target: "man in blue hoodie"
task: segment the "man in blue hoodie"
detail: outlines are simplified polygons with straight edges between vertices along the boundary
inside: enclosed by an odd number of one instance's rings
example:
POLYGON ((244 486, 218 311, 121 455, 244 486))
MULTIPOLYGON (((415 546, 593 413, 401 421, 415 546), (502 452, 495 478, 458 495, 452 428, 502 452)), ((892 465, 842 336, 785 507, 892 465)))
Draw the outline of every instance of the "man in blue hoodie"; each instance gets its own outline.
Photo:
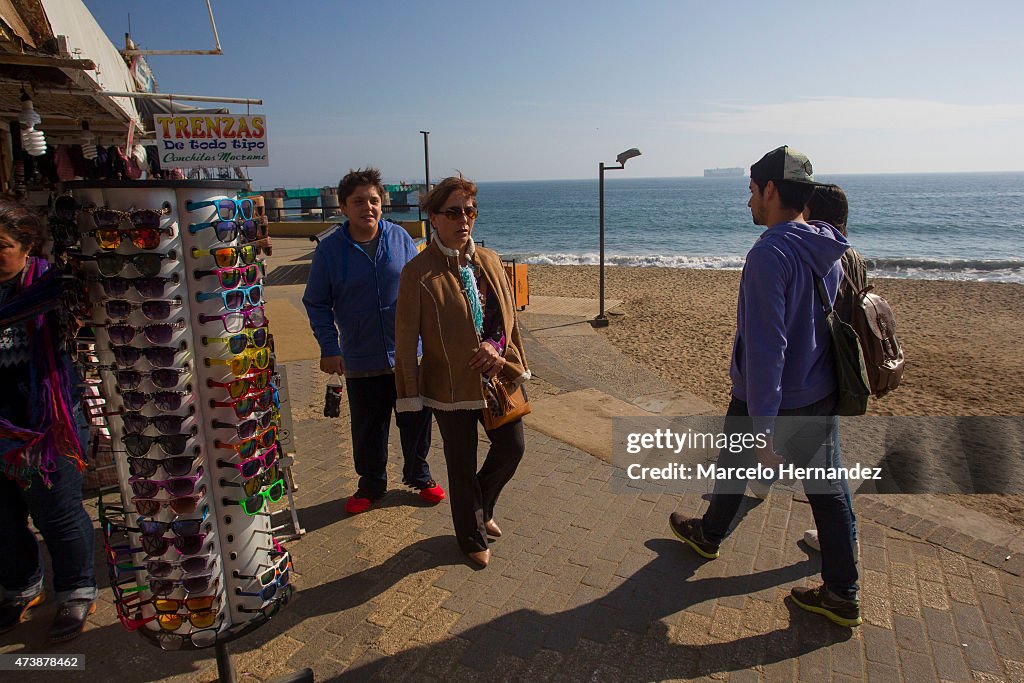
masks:
MULTIPOLYGON (((840 467, 834 446, 839 427, 834 414, 837 390, 829 330, 816 287, 823 280, 827 296, 833 303, 841 276, 840 258, 850 245, 838 230, 823 222, 805 220, 804 209, 815 187, 810 160, 797 150, 784 146, 770 152, 750 168, 750 208, 754 224, 767 227, 747 255, 741 277, 737 313, 737 327, 731 362, 732 398, 726 415, 725 432, 751 435, 760 446, 737 454, 723 448, 717 462, 717 468, 744 468, 758 463, 774 470, 785 461, 803 467, 815 459, 823 459, 826 467, 840 467)), ((823 585, 814 589, 794 588, 791 593, 795 603, 803 609, 823 615, 838 624, 849 627, 861 624, 852 509, 841 480, 803 481, 820 537, 823 585)), ((688 518, 676 512, 669 517, 674 534, 705 559, 715 559, 740 506, 745 482, 737 477, 717 480, 709 506, 702 518, 688 518)))
MULTIPOLYGON (((396 398, 394 376, 395 312, 400 274, 405 264, 418 254, 410 235, 400 226, 382 219, 384 189, 378 169, 370 168, 349 172, 339 183, 338 199, 347 220, 320 242, 314 254, 303 300, 310 324, 321 351, 320 367, 323 372, 345 376, 348 396, 355 467, 359 477, 358 490, 345 502, 345 510, 352 515, 366 511, 387 491, 388 436, 396 398)), ((443 500, 446 492, 432 479, 426 458, 431 438, 431 409, 396 414, 404 458, 403 483, 418 490, 421 498, 434 504, 443 500)))

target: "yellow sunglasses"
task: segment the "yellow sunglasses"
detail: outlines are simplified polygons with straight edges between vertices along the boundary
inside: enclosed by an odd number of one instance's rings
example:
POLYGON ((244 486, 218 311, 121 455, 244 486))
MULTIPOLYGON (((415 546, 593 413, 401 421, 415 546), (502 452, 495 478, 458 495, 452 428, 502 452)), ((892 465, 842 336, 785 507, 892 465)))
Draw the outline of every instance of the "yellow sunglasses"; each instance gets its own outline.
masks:
POLYGON ((227 365, 234 376, 239 377, 246 375, 253 366, 260 371, 269 367, 271 357, 269 348, 268 347, 253 349, 247 349, 242 353, 227 360, 214 358, 207 358, 205 361, 207 366, 218 365, 227 365))

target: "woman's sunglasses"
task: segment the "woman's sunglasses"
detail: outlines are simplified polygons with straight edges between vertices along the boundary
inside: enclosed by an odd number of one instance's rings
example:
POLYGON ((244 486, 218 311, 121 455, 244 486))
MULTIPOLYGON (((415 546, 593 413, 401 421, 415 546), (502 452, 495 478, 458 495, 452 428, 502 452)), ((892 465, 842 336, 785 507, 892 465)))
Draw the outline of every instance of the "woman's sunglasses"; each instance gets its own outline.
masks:
POLYGON ((451 207, 441 211, 441 214, 452 220, 458 221, 465 215, 470 221, 475 220, 479 214, 477 207, 451 207))
POLYGON ((260 277, 265 276, 265 265, 261 262, 239 267, 229 267, 210 270, 194 270, 195 279, 216 275, 222 288, 232 289, 242 285, 248 286, 256 283, 260 277))
POLYGON ((212 427, 216 429, 233 429, 239 439, 246 439, 253 438, 256 434, 258 430, 266 430, 273 424, 276 416, 274 410, 269 410, 257 418, 249 419, 237 424, 225 422, 216 419, 211 422, 212 427))
POLYGON ((239 217, 245 220, 253 219, 253 212, 254 202, 248 198, 238 199, 226 198, 217 200, 209 200, 197 202, 188 201, 186 204, 186 211, 193 212, 204 207, 216 207, 218 217, 222 220, 229 221, 239 217))
POLYGON ((222 322, 225 332, 232 334, 238 333, 247 327, 252 328, 264 327, 267 323, 264 308, 260 306, 241 311, 218 315, 198 315, 199 323, 204 324, 217 321, 222 322))
POLYGON ((254 306, 259 305, 262 301, 262 285, 257 284, 248 287, 233 289, 225 291, 213 292, 208 293, 199 291, 196 295, 196 301, 202 302, 214 299, 221 298, 223 307, 230 311, 240 311, 245 305, 254 306))
POLYGON ((181 319, 172 323, 159 323, 151 324, 140 327, 125 323, 104 324, 92 324, 93 327, 105 327, 112 344, 127 345, 131 343, 140 332, 151 344, 164 345, 170 343, 175 331, 185 328, 185 321, 181 319))
POLYGON ((173 307, 179 307, 183 305, 180 296, 173 299, 152 299, 140 303, 132 302, 122 299, 110 299, 103 302, 108 317, 122 320, 130 317, 133 310, 140 309, 147 319, 155 321, 166 320, 171 316, 173 307))
POLYGON ((138 528, 141 534, 151 536, 162 536, 168 532, 172 532, 176 536, 198 536, 202 530, 202 526, 209 514, 209 507, 206 507, 200 519, 178 519, 168 522, 142 517, 137 519, 138 528))
POLYGON ((203 549, 207 534, 203 533, 198 535, 184 536, 176 536, 169 538, 158 536, 149 536, 145 535, 141 536, 143 550, 148 557, 160 557, 173 547, 181 555, 194 555, 200 553, 203 549))
POLYGON ((219 578, 209 573, 193 575, 186 575, 179 579, 161 578, 149 578, 150 592, 155 596, 168 596, 180 587, 186 594, 193 593, 202 593, 210 590, 212 586, 216 586, 219 578))
POLYGON ((165 414, 154 416, 148 416, 136 411, 131 411, 121 414, 126 432, 141 432, 151 426, 155 427, 160 434, 168 435, 180 432, 183 423, 193 415, 195 411, 194 407, 191 407, 188 414, 183 416, 165 414))
MULTIPOLYGON (((188 440, 196 435, 197 431, 194 427, 191 433, 152 436, 130 433, 121 437, 130 456, 139 457, 146 456, 154 444, 159 444, 162 451, 168 455, 181 455, 186 449, 188 440)), ((156 494, 136 490, 136 495, 144 497, 152 497, 156 494)), ((176 493, 172 491, 172 495, 189 495, 192 490, 176 493)))
POLYGON ((203 475, 204 470, 201 465, 195 473, 187 476, 175 477, 164 480, 145 479, 134 477, 128 480, 135 495, 144 498, 153 498, 162 490, 167 491, 171 496, 178 497, 188 496, 194 494, 196 485, 203 475))
POLYGON ((132 476, 142 478, 152 478, 160 468, 171 477, 182 477, 188 475, 192 470, 199 455, 198 452, 189 456, 175 456, 158 459, 142 457, 128 457, 129 472, 132 476))
POLYGON ((217 266, 221 268, 233 267, 240 263, 246 265, 252 264, 256 261, 257 253, 257 247, 251 244, 240 246, 221 247, 212 249, 203 249, 193 248, 191 254, 195 258, 205 255, 209 255, 213 256, 217 266))
POLYGON ((249 394, 265 389, 270 383, 270 373, 267 369, 226 383, 208 379, 206 384, 211 387, 216 387, 227 388, 231 398, 236 399, 244 397, 249 394))
POLYGON ((150 393, 132 390, 120 391, 124 409, 137 411, 142 409, 151 401, 157 409, 170 412, 177 411, 181 407, 184 397, 191 394, 191 385, 187 385, 183 391, 161 391, 150 393))
POLYGON ((179 278, 176 274, 170 277, 144 277, 131 279, 119 277, 103 277, 97 278, 106 297, 120 297, 126 294, 133 288, 139 295, 150 298, 160 298, 165 296, 169 284, 179 284, 179 278))
POLYGON ((166 259, 171 260, 177 260, 177 254, 173 250, 165 254, 151 253, 128 254, 130 255, 109 252, 94 254, 91 258, 96 261, 99 270, 102 275, 110 277, 119 275, 126 265, 131 264, 142 277, 154 277, 158 275, 162 267, 162 261, 166 259))
POLYGON ((88 235, 95 238, 101 249, 112 250, 116 249, 121 245, 123 238, 127 238, 138 249, 150 250, 159 247, 162 240, 162 236, 165 232, 169 237, 173 235, 173 228, 132 228, 128 230, 122 230, 115 227, 109 228, 99 228, 89 231, 88 235))
POLYGON ((264 370, 269 367, 271 360, 271 356, 269 348, 264 347, 245 351, 227 360, 215 358, 206 358, 205 362, 207 366, 221 365, 227 365, 236 377, 241 377, 249 373, 251 368, 255 368, 259 370, 264 370))
POLYGON ((226 343, 230 352, 235 355, 240 354, 248 348, 253 348, 257 349, 267 346, 269 336, 267 327, 262 327, 251 329, 244 329, 240 332, 229 337, 202 337, 202 341, 205 345, 210 342, 226 343))
POLYGON ((157 368, 150 371, 142 371, 131 369, 120 369, 115 372, 116 384, 120 390, 133 390, 138 388, 144 378, 148 377, 154 386, 163 389, 171 389, 175 387, 181 382, 182 376, 190 371, 189 364, 182 368, 157 368))
POLYGON ((204 485, 194 494, 179 496, 168 499, 159 499, 137 496, 132 498, 132 502, 137 512, 142 515, 151 516, 159 514, 162 509, 169 508, 176 514, 192 514, 196 511, 199 502, 205 494, 206 489, 204 485))
POLYGON ((156 229, 160 227, 160 221, 161 217, 170 213, 170 207, 165 207, 158 210, 148 209, 125 211, 103 208, 88 208, 84 211, 91 215, 98 228, 117 228, 125 221, 130 222, 133 227, 139 229, 156 229))
POLYGON ((277 461, 278 451, 278 446, 275 444, 259 455, 253 457, 245 460, 239 463, 232 463, 219 458, 216 462, 217 466, 225 469, 229 468, 236 469, 244 479, 251 479, 256 477, 262 472, 269 468, 277 461))
POLYGON ((154 346, 140 347, 125 345, 111 345, 110 348, 116 365, 130 368, 143 357, 154 367, 161 368, 167 368, 174 365, 176 356, 179 352, 184 352, 188 347, 187 342, 182 341, 177 347, 169 346, 154 346))

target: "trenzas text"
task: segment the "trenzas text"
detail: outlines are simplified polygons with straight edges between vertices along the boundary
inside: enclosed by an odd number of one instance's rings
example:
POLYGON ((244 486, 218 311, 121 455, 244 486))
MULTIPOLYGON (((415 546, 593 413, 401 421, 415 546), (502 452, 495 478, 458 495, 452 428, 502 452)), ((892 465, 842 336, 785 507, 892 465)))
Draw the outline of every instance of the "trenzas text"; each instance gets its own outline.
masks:
POLYGON ((653 432, 631 433, 627 436, 627 453, 635 455, 646 449, 667 450, 678 454, 684 449, 721 449, 726 448, 733 453, 737 453, 754 448, 765 448, 767 443, 766 434, 736 433, 731 434, 721 433, 702 433, 691 430, 681 433, 668 429, 658 429, 653 432))
POLYGON ((162 137, 166 139, 174 138, 187 140, 194 139, 232 139, 239 138, 264 139, 266 134, 265 120, 257 115, 252 117, 198 115, 188 116, 159 117, 157 122, 161 129, 162 137))

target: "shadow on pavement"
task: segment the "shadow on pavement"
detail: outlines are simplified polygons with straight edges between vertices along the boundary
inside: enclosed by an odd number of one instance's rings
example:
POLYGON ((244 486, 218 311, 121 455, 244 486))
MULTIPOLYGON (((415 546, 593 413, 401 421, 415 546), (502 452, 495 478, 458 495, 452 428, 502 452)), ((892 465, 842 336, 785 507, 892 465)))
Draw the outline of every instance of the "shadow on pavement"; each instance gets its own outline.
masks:
MULTIPOLYGON (((580 606, 549 615, 523 608, 457 634, 459 640, 470 641, 461 657, 462 664, 485 671, 504 653, 529 661, 541 648, 569 653, 581 638, 598 643, 609 643, 618 631, 632 632, 646 647, 655 649, 664 666, 657 678, 691 678, 786 660, 850 638, 852 631, 833 626, 820 617, 807 614, 787 602, 790 612, 790 627, 726 642, 701 645, 678 645, 669 641, 669 627, 660 620, 697 605, 720 598, 745 595, 805 578, 816 573, 818 562, 808 559, 789 566, 738 576, 689 580, 703 562, 681 544, 673 540, 653 539, 645 544, 658 556, 608 594, 580 606)), ((305 596, 322 608, 317 613, 369 599, 402 577, 380 580, 388 574, 387 567, 405 565, 404 555, 418 555, 438 541, 437 550, 451 547, 450 539, 440 538, 412 545, 389 562, 323 587, 323 596, 305 596)), ((393 658, 384 658, 352 669, 332 680, 364 680, 380 675, 388 677, 385 667, 404 671, 421 661, 446 660, 452 638, 432 645, 406 649, 393 658)), ((627 655, 609 648, 606 656, 614 663, 627 663, 627 655)), ((413 572, 439 563, 425 560, 407 567, 413 572)), ((596 669, 604 657, 592 664, 596 669)))

